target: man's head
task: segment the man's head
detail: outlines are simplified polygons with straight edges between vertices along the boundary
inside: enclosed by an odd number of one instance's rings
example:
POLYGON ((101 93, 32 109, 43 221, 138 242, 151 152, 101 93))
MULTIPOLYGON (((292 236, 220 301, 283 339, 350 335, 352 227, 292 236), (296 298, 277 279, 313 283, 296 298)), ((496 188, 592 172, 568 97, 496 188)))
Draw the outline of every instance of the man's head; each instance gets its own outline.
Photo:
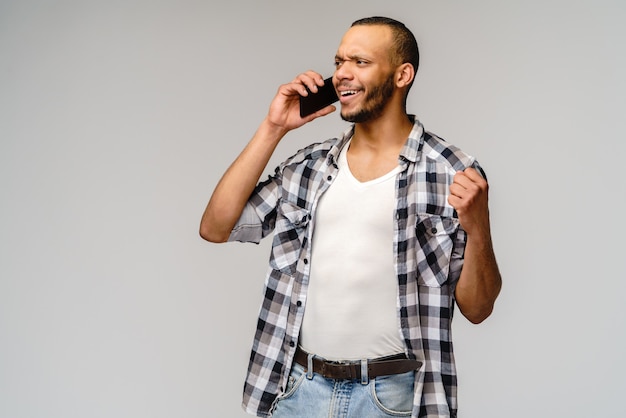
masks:
POLYGON ((377 16, 360 19, 354 22, 351 27, 371 25, 380 25, 388 27, 392 31, 393 42, 389 51, 392 63, 396 66, 404 63, 408 63, 412 65, 416 74, 419 66, 419 48, 415 37, 411 31, 402 23, 396 20, 390 18, 377 16))
POLYGON ((335 61, 336 69, 334 76, 335 86, 339 92, 342 105, 341 117, 346 120, 357 123, 370 121, 379 117, 390 107, 390 103, 401 106, 404 112, 408 92, 412 84, 419 62, 418 46, 413 34, 401 23, 392 19, 381 17, 372 17, 355 21, 344 36, 338 49, 335 61))

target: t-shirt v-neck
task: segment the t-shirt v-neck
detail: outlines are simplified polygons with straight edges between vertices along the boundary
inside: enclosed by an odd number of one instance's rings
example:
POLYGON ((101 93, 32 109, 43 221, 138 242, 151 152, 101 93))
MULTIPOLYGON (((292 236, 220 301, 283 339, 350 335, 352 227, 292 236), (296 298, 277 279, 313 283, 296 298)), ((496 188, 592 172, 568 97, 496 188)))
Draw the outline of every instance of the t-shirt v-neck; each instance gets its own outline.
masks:
POLYGON ((355 177, 350 169, 349 164, 347 158, 347 152, 350 146, 350 142, 341 150, 338 161, 340 169, 346 174, 348 179, 353 186, 357 188, 367 188, 374 185, 384 182, 395 176, 400 170, 400 166, 396 165, 392 170, 385 174, 381 176, 371 180, 365 181, 364 182, 359 180, 355 177))

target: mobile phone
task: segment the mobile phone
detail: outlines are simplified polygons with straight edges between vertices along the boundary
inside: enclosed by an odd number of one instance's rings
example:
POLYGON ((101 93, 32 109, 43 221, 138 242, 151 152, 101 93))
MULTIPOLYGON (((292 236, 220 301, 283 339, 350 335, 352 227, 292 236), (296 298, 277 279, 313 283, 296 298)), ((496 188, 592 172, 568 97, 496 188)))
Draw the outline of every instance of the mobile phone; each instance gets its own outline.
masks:
POLYGON ((339 100, 332 82, 332 77, 330 77, 326 79, 325 78, 323 87, 318 87, 318 92, 314 93, 307 89, 309 92, 309 96, 300 96, 300 116, 305 117, 339 100))

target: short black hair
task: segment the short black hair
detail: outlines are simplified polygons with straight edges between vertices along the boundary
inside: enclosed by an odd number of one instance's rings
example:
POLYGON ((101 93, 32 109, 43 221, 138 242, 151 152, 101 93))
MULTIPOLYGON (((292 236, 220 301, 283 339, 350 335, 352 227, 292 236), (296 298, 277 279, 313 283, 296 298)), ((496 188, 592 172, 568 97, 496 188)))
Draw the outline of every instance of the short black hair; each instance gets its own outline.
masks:
POLYGON ((394 42, 394 49, 392 56, 392 61, 394 65, 399 65, 405 63, 409 63, 413 66, 415 74, 417 73, 419 62, 419 50, 417 41, 414 35, 403 23, 388 17, 375 16, 360 19, 353 22, 351 26, 368 25, 381 25, 389 27, 392 31, 394 42))

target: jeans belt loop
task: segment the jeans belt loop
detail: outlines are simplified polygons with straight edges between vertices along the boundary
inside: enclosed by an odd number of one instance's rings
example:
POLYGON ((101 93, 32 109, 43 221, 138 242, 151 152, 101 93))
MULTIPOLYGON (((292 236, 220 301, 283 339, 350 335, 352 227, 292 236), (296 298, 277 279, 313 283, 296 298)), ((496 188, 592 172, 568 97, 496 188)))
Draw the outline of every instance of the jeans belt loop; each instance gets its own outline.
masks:
POLYGON ((306 376, 308 380, 312 380, 313 378, 313 362, 314 354, 310 354, 310 352, 307 356, 307 372, 306 376))
POLYGON ((369 382, 368 369, 368 362, 366 359, 362 359, 360 363, 361 371, 361 384, 366 386, 369 382))

